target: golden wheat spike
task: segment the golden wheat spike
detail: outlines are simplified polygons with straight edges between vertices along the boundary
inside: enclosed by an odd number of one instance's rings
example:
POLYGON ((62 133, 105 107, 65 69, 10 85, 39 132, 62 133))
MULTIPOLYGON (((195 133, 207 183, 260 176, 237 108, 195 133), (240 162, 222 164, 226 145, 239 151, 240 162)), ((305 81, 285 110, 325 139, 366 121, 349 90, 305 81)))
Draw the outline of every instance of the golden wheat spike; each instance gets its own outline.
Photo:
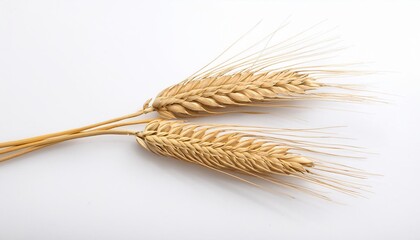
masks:
POLYGON ((174 120, 154 120, 147 124, 144 131, 137 133, 137 142, 145 148, 157 154, 182 160, 201 165, 217 171, 243 174, 263 179, 276 184, 291 186, 302 191, 304 186, 294 185, 279 177, 292 177, 297 178, 352 195, 357 195, 360 189, 356 186, 318 173, 320 171, 356 177, 362 176, 363 172, 353 171, 344 166, 340 168, 317 161, 298 153, 303 148, 296 148, 289 144, 282 143, 282 139, 236 130, 227 130, 223 125, 215 126, 203 124, 195 124, 174 120))
POLYGON ((283 70, 285 71, 256 73, 246 71, 229 75, 225 75, 205 78, 200 80, 196 80, 178 84, 170 87, 162 91, 155 100, 152 105, 155 110, 158 111, 161 116, 171 118, 177 117, 194 116, 219 112, 223 111, 224 107, 247 106, 265 102, 284 99, 290 100, 296 98, 300 98, 306 94, 308 90, 316 89, 323 86, 307 74, 301 74, 295 71, 283 70))
POLYGON ((221 130, 216 130, 212 127, 203 126, 180 122, 156 120, 148 124, 143 132, 138 134, 138 141, 148 149, 161 155, 170 156, 193 162, 199 161, 208 163, 213 167, 220 167, 224 169, 247 171, 257 173, 279 173, 290 174, 298 172, 306 172, 306 167, 312 167, 314 162, 301 156, 289 153, 288 147, 275 145, 263 138, 249 138, 244 133, 238 132, 220 134, 221 130))

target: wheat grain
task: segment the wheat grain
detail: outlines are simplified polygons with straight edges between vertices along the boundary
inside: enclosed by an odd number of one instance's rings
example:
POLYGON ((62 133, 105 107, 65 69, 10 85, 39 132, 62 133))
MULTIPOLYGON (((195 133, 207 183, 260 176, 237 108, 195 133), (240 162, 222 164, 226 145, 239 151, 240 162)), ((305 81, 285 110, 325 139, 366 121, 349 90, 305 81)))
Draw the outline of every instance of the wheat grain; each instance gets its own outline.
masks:
POLYGON ((282 144, 280 139, 249 133, 245 131, 229 130, 221 126, 202 125, 187 123, 177 120, 154 120, 147 125, 143 131, 137 134, 138 143, 149 150, 160 155, 171 157, 197 164, 231 175, 237 173, 260 178, 273 183, 308 191, 319 196, 324 196, 298 185, 293 184, 277 177, 282 176, 299 178, 317 184, 350 194, 358 194, 359 187, 320 174, 315 171, 322 171, 355 177, 364 174, 343 166, 338 168, 309 158, 297 153, 299 149, 287 143, 282 144))

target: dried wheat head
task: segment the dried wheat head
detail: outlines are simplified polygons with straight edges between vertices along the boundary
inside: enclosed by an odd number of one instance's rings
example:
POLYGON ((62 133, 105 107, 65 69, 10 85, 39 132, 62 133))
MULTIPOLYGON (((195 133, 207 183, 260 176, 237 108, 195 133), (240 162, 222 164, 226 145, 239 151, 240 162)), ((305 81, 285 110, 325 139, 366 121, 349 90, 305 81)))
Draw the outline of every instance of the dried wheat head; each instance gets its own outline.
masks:
MULTIPOLYGON (((304 187, 287 182, 284 178, 291 177, 299 178, 317 184, 350 194, 358 194, 357 187, 334 180, 326 176, 321 175, 315 172, 324 169, 339 174, 341 170, 336 168, 329 168, 323 163, 297 153, 304 148, 298 148, 280 139, 264 136, 241 130, 227 130, 231 127, 187 123, 179 120, 154 120, 147 125, 143 132, 138 133, 137 142, 147 149, 160 155, 172 157, 200 165, 239 178, 234 174, 243 174, 262 179, 276 184, 310 192, 319 196, 326 197, 304 187)), ((343 168, 343 173, 350 170, 343 168)))
POLYGON ((329 83, 323 80, 351 74, 360 73, 346 68, 346 64, 335 64, 323 62, 341 49, 334 46, 337 39, 333 38, 327 38, 324 34, 304 32, 273 44, 268 44, 276 32, 269 35, 247 49, 214 66, 209 67, 214 61, 183 81, 167 88, 160 92, 149 107, 149 101, 145 106, 156 111, 164 118, 190 117, 228 112, 232 112, 231 107, 244 106, 279 106, 289 100, 310 100, 314 99, 323 100, 358 101, 371 100, 368 96, 357 96, 352 93, 343 92, 344 89, 351 90, 346 84, 329 83), (254 50, 258 44, 268 40, 267 44, 261 49, 254 50), (316 65, 308 64, 313 62, 320 62, 316 65))
POLYGON ((172 86, 162 91, 153 102, 152 106, 159 112, 161 116, 171 118, 175 117, 196 116, 205 114, 218 113, 222 112, 226 107, 241 106, 253 106, 262 103, 278 100, 296 99, 307 94, 308 90, 317 89, 323 85, 307 74, 297 72, 295 71, 285 70, 283 71, 272 71, 260 73, 256 73, 247 71, 228 75, 217 76, 204 78, 200 80, 190 81, 172 86))

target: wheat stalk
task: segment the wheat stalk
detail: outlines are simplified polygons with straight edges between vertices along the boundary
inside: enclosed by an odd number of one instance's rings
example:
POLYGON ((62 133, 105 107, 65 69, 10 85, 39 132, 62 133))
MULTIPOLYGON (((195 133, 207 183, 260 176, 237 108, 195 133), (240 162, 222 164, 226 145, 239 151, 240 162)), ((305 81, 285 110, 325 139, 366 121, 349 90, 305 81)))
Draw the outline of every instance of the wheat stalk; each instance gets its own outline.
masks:
MULTIPOLYGON (((126 125, 122 124, 116 124, 78 133, 65 135, 13 147, 12 154, 0 158, 0 162, 8 160, 31 152, 46 147, 69 140, 107 134, 135 136, 138 143, 147 149, 160 155, 172 157, 200 165, 213 170, 217 171, 266 190, 270 190, 252 180, 248 180, 238 174, 241 174, 282 186, 306 192, 322 198, 330 200, 327 196, 309 187, 289 181, 285 178, 297 178, 318 185, 348 194, 358 196, 364 189, 360 185, 331 177, 322 173, 330 173, 334 175, 349 176, 355 178, 363 178, 367 175, 363 171, 313 158, 303 153, 329 154, 311 149, 309 147, 317 147, 329 149, 340 149, 343 145, 313 144, 305 140, 290 139, 296 135, 284 132, 294 131, 299 132, 304 130, 277 129, 231 125, 194 124, 178 120, 170 120, 156 119, 149 120, 144 130, 140 132, 129 130, 112 130, 126 125)), ((305 130, 304 135, 319 132, 316 130, 305 130)), ((334 156, 340 155, 330 154, 334 156)))
MULTIPOLYGON (((271 39, 278 30, 276 30, 245 50, 212 67, 208 65, 183 81, 165 89, 154 100, 150 99, 145 102, 142 109, 131 114, 87 126, 15 141, 0 143, 0 148, 14 147, 44 140, 100 128, 115 123, 121 123, 147 113, 158 112, 162 118, 175 118, 197 116, 208 114, 218 114, 237 111, 231 107, 248 106, 283 106, 278 101, 287 100, 306 100, 310 99, 358 101, 369 100, 369 97, 357 96, 350 94, 322 92, 316 92, 323 89, 336 88, 346 89, 349 87, 336 84, 328 84, 320 80, 328 77, 352 73, 350 72, 333 68, 341 65, 335 64, 313 66, 306 64, 314 61, 321 60, 339 49, 332 48, 335 39, 322 39, 319 33, 304 35, 305 31, 280 42, 271 45, 267 43, 263 49, 252 51, 259 43, 271 39)), ((0 149, 0 153, 12 150, 0 149)))
MULTIPOLYGON (((31 152, 46 147, 69 140, 107 134, 135 136, 138 143, 147 149, 160 155, 172 157, 194 163, 225 174, 261 188, 267 189, 251 180, 247 180, 236 174, 243 174, 267 181, 274 184, 306 192, 322 198, 330 200, 327 196, 313 189, 287 181, 284 177, 291 177, 300 179, 348 194, 357 196, 364 189, 360 186, 319 173, 323 172, 358 178, 363 178, 367 175, 362 171, 345 166, 326 162, 303 155, 304 152, 329 154, 309 149, 312 147, 338 149, 343 147, 341 145, 313 144, 307 141, 289 139, 295 135, 289 134, 276 134, 277 129, 271 129, 230 125, 194 124, 176 120, 169 120, 157 119, 149 120, 144 130, 140 132, 125 130, 111 130, 126 125, 124 124, 116 124, 78 133, 50 138, 13 147, 12 154, 0 158, 0 162, 8 160, 31 152), (276 137, 263 135, 269 132, 276 137)), ((293 131, 285 129, 286 132, 293 131)), ((303 130, 292 130, 299 132, 303 130)), ((336 156, 340 155, 330 154, 336 156)))
POLYGON ((374 100, 370 97, 344 93, 345 90, 354 90, 350 85, 331 84, 322 80, 326 78, 350 74, 355 72, 343 70, 339 64, 307 65, 313 61, 321 60, 337 50, 331 48, 335 42, 329 38, 314 42, 320 35, 315 34, 304 37, 298 34, 279 43, 270 45, 269 42, 274 35, 275 31, 247 49, 222 62, 211 67, 209 64, 183 81, 161 91, 154 100, 150 99, 144 103, 143 108, 131 114, 78 128, 19 140, 0 143, 0 162, 4 161, 68 140, 107 134, 136 136, 138 143, 149 150, 158 154, 192 162, 239 179, 256 186, 261 186, 238 175, 242 174, 280 185, 308 192, 323 198, 327 198, 322 194, 306 187, 289 182, 285 178, 296 178, 352 195, 358 195, 361 189, 359 185, 336 179, 327 174, 336 174, 359 178, 366 177, 364 172, 346 166, 333 164, 311 158, 303 153, 319 153, 328 154, 310 147, 334 149, 343 147, 336 145, 326 145, 288 139, 286 135, 282 137, 264 135, 264 130, 229 125, 193 124, 180 121, 157 119, 133 120, 141 115, 153 112, 157 112, 161 118, 169 119, 235 112, 237 107, 248 106, 284 106, 283 102, 294 100, 324 100, 357 101, 374 100), (145 130, 141 132, 126 130, 113 130, 121 127, 147 123, 145 130), (263 49, 252 52, 253 47, 268 39, 263 49), (340 89, 336 93, 331 89, 340 89))
POLYGON ((317 173, 317 171, 323 171, 341 175, 347 175, 353 177, 364 177, 364 173, 344 166, 337 168, 319 160, 315 160, 297 153, 306 149, 294 147, 280 138, 269 137, 244 130, 229 130, 222 125, 193 124, 174 120, 154 120, 147 124, 144 131, 137 133, 137 142, 142 146, 151 151, 160 155, 171 157, 197 164, 235 177, 250 182, 239 177, 235 173, 243 174, 265 180, 275 184, 306 191, 323 198, 327 197, 313 190, 288 182, 284 179, 275 177, 290 177, 299 178, 313 183, 352 195, 357 195, 361 189, 357 184, 351 184, 317 173))
POLYGON ((347 64, 330 64, 312 65, 311 62, 329 59, 331 55, 343 49, 334 47, 336 38, 324 39, 317 34, 306 36, 297 35, 275 44, 270 45, 266 44, 262 50, 250 51, 259 43, 272 38, 275 32, 265 37, 248 49, 233 56, 227 60, 213 66, 209 67, 217 58, 200 70, 181 82, 161 91, 150 106, 149 102, 144 105, 152 108, 165 118, 178 118, 232 112, 228 107, 251 106, 285 106, 278 103, 287 100, 315 100, 362 101, 378 101, 370 96, 357 95, 353 93, 343 93, 343 90, 355 90, 355 88, 345 84, 328 83, 323 80, 340 76, 364 74, 368 72, 346 70, 347 64))

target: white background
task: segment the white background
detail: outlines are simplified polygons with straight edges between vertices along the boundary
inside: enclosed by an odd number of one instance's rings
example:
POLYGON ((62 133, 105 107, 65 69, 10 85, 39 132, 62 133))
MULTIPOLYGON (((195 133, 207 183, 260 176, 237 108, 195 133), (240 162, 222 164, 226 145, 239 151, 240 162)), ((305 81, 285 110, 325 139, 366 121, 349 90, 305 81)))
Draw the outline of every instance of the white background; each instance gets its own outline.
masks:
POLYGON ((330 203, 305 195, 290 199, 268 193, 208 170, 167 158, 159 157, 140 148, 132 138, 119 136, 99 137, 69 142, 0 164, 0 239, 309 239, 420 239, 419 148, 419 75, 420 37, 418 25, 420 21, 420 2, 416 1, 199 1, 194 2, 158 1, 32 1, 0 0, 0 142, 81 126, 132 112, 140 108, 145 100, 156 95, 162 89, 181 80, 205 64, 239 36, 260 20, 264 20, 261 25, 272 30, 290 16, 292 26, 299 28, 326 19, 329 25, 335 26, 345 43, 353 47, 348 50, 351 56, 363 61, 373 62, 368 67, 381 73, 364 77, 373 89, 389 93, 390 104, 373 104, 344 106, 349 110, 364 112, 338 111, 312 108, 308 110, 277 110, 266 116, 233 115, 207 119, 207 121, 278 127, 310 127, 347 125, 342 134, 358 139, 355 143, 377 153, 359 164, 368 171, 384 175, 367 180, 374 190, 364 198, 344 197, 337 193, 331 193, 331 197, 342 200, 346 205, 330 203))

